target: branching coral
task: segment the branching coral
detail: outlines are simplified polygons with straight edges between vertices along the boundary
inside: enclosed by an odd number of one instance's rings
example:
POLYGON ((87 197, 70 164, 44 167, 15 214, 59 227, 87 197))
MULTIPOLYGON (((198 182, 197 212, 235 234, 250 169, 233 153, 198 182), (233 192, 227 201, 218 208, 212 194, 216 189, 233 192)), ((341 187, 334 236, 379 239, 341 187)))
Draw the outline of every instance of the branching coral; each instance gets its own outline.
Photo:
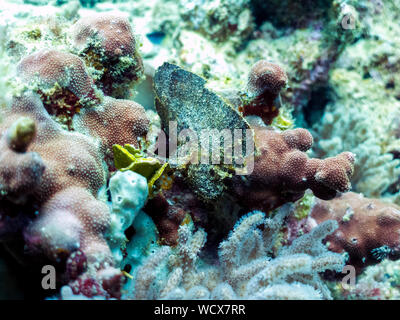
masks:
POLYGON ((325 239, 329 245, 329 249, 335 252, 347 252, 349 257, 348 264, 352 265, 356 268, 357 272, 361 272, 368 265, 377 263, 386 257, 393 259, 399 258, 400 254, 400 208, 396 205, 383 202, 377 199, 373 199, 365 198, 363 195, 350 192, 342 195, 330 201, 324 201, 318 200, 312 209, 310 218, 320 223, 328 219, 333 219, 338 222, 339 228, 325 239))
POLYGON ((344 192, 350 190, 350 184, 349 180, 353 172, 354 154, 347 152, 342 153, 335 157, 322 160, 313 158, 309 159, 305 152, 312 146, 313 140, 311 135, 306 129, 297 129, 278 132, 264 128, 255 128, 255 144, 260 154, 255 157, 254 171, 248 176, 243 177, 233 177, 233 187, 241 203, 250 210, 258 209, 267 211, 286 202, 295 201, 302 197, 306 189, 310 188, 316 196, 322 199, 332 199, 338 192, 344 192))
POLYGON ((190 224, 181 226, 179 230, 179 239, 177 248, 162 247, 147 259, 137 270, 134 275, 135 279, 128 287, 128 297, 139 299, 157 298, 174 299, 236 299, 240 298, 263 299, 318 299, 331 297, 328 289, 322 282, 318 273, 328 269, 340 271, 344 264, 343 258, 340 254, 330 253, 322 243, 322 239, 335 230, 338 224, 334 221, 328 221, 320 225, 307 234, 299 238, 288 247, 283 247, 274 258, 270 255, 285 217, 290 210, 284 206, 275 217, 266 219, 262 212, 254 212, 243 218, 238 222, 227 240, 220 244, 219 253, 219 262, 223 270, 206 264, 197 258, 199 252, 205 242, 206 234, 201 228, 192 234, 190 224))

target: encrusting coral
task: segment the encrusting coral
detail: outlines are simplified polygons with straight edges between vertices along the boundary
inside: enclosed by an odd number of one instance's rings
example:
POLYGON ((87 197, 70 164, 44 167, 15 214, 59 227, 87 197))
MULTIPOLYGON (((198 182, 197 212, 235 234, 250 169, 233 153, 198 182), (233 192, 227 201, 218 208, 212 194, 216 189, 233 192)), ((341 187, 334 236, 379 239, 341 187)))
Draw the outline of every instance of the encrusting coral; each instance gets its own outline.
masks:
POLYGON ((368 266, 377 263, 385 258, 396 259, 400 258, 400 238, 399 234, 400 226, 400 207, 394 204, 383 202, 377 199, 369 199, 360 194, 348 192, 334 199, 327 201, 317 200, 311 211, 309 224, 314 225, 330 219, 336 220, 339 224, 339 228, 325 239, 329 245, 328 247, 331 251, 338 252, 346 252, 349 258, 347 263, 355 267, 358 273, 368 266))

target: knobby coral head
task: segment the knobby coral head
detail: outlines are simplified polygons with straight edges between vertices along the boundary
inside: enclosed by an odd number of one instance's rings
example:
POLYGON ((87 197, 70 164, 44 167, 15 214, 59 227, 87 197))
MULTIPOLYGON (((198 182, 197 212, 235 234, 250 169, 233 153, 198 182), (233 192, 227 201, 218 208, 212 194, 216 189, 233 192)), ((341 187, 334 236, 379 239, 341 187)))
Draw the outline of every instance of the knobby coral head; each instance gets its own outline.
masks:
POLYGON ((142 78, 144 69, 142 59, 137 49, 138 45, 129 22, 126 18, 109 14, 102 14, 80 19, 72 26, 72 43, 79 55, 85 60, 87 64, 97 70, 98 74, 95 79, 96 85, 100 87, 105 94, 120 98, 127 98, 129 90, 133 84, 142 78))
POLYGON ((101 45, 107 56, 120 56, 134 53, 136 49, 135 47, 136 43, 133 34, 132 29, 127 19, 120 16, 112 15, 105 15, 101 15, 83 18, 77 21, 74 25, 72 31, 72 37, 76 46, 84 47, 87 43, 88 39, 98 36, 101 43, 101 45))
POLYGON ((354 154, 347 152, 342 153, 335 157, 324 159, 309 158, 305 151, 311 148, 313 141, 311 134, 306 129, 296 129, 279 132, 264 127, 254 128, 255 136, 255 144, 259 154, 255 156, 254 168, 253 173, 244 178, 235 177, 233 186, 240 201, 246 208, 251 210, 256 209, 269 211, 287 202, 295 201, 301 198, 307 189, 311 189, 316 197, 327 200, 334 198, 338 192, 345 192, 351 189, 350 179, 352 175, 355 158, 354 154))
POLYGON ((58 118, 61 123, 66 124, 70 129, 74 115, 84 108, 90 107, 100 102, 100 98, 99 94, 96 90, 92 79, 87 72, 84 62, 77 56, 73 54, 55 50, 42 50, 26 57, 18 64, 17 70, 22 80, 27 82, 30 88, 40 95, 47 111, 58 118))
MULTIPOLYGON (((30 207, 29 211, 19 213, 20 217, 14 217, 19 221, 31 222, 19 228, 24 238, 28 255, 43 255, 57 264, 66 263, 66 259, 78 250, 82 253, 90 264, 90 268, 80 277, 93 279, 97 284, 102 285, 102 270, 108 269, 115 274, 119 272, 121 281, 122 274, 113 267, 113 258, 104 236, 110 222, 109 209, 105 203, 97 198, 97 193, 106 180, 107 172, 103 164, 103 155, 96 141, 79 133, 63 130, 60 125, 51 118, 37 95, 32 93, 27 93, 20 97, 15 97, 11 108, 3 113, 5 119, 0 128, 2 133, 0 144, 2 149, 0 161, 0 184, 2 188, 2 216, 7 216, 8 212, 4 208, 16 205, 30 207), (28 139, 21 132, 29 132, 33 130, 22 130, 27 118, 34 124, 35 134, 28 139), (37 208, 38 216, 30 215, 33 209, 37 208), (15 147, 23 145, 23 149, 15 147)), ((69 281, 75 280, 69 275, 64 273, 63 277, 69 281)), ((76 292, 80 291, 81 287, 74 285, 76 292)), ((102 295, 108 295, 103 287, 102 295)))
POLYGON ((80 114, 75 117, 74 122, 74 127, 81 132, 84 132, 93 137, 98 137, 102 144, 102 150, 106 157, 106 161, 110 167, 114 167, 113 162, 112 147, 116 144, 123 145, 128 143, 139 148, 139 141, 141 137, 145 137, 149 128, 149 121, 143 107, 134 101, 119 99, 115 99, 111 97, 105 97, 103 104, 95 108, 83 110, 80 114))
POLYGON ((245 97, 243 104, 240 108, 244 116, 253 115, 261 117, 264 122, 269 125, 272 121, 279 113, 279 108, 273 103, 278 96, 281 90, 287 86, 288 79, 286 72, 277 64, 264 60, 260 60, 254 64, 249 73, 247 85, 244 93, 245 97))

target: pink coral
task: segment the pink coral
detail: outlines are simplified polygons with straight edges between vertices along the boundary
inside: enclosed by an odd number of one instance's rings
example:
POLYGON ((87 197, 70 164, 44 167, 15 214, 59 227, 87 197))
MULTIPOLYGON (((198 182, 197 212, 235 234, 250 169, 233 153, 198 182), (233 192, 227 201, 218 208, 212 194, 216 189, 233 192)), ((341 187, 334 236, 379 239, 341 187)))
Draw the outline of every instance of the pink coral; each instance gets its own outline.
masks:
POLYGON ((344 192, 350 189, 350 178, 353 171, 354 155, 349 152, 342 153, 337 156, 323 160, 308 157, 305 152, 312 146, 313 139, 310 133, 304 129, 287 130, 283 132, 278 132, 264 128, 254 128, 255 134, 255 144, 259 154, 255 156, 254 170, 249 176, 241 177, 235 177, 233 186, 240 201, 246 208, 251 210, 258 209, 266 212, 281 205, 286 202, 295 201, 301 198, 307 189, 311 189, 316 196, 322 199, 332 199, 338 192, 344 192))
POLYGON ((84 62, 77 56, 70 53, 66 53, 55 50, 42 50, 26 57, 18 64, 17 69, 22 79, 26 80, 30 83, 34 90, 42 96, 42 100, 49 113, 63 118, 64 122, 70 126, 73 115, 91 101, 98 101, 93 81, 87 72, 84 62))
MULTIPOLYGON (((91 276, 101 285, 103 280, 100 275, 101 270, 111 268, 115 274, 111 252, 104 238, 104 234, 110 223, 109 209, 105 203, 97 199, 97 193, 99 189, 105 182, 107 172, 104 168, 102 161, 103 156, 94 140, 81 134, 65 131, 49 117, 38 96, 30 94, 15 98, 10 110, 5 111, 5 120, 0 126, 2 154, 8 153, 9 157, 0 159, 0 178, 3 189, 3 197, 7 202, 16 203, 14 191, 26 190, 27 194, 31 196, 31 207, 38 207, 38 216, 32 219, 31 223, 23 229, 24 236, 27 250, 33 254, 43 254, 50 259, 56 262, 78 250, 84 254, 91 267, 91 276), (34 136, 23 152, 13 150, 7 142, 13 124, 22 117, 28 117, 32 119, 36 128, 34 136), (15 161, 24 158, 36 159, 37 166, 20 167, 21 161, 15 161), (10 179, 7 173, 13 167, 18 174, 10 179)), ((25 198, 18 198, 18 204, 29 199, 25 198)))
POLYGON ((149 124, 144 108, 139 104, 129 100, 115 99, 110 97, 106 97, 103 104, 94 109, 90 109, 84 110, 81 114, 76 116, 74 127, 82 132, 86 132, 91 136, 101 138, 103 153, 105 154, 110 166, 112 162, 112 146, 117 143, 118 145, 131 144, 139 148, 139 138, 146 136, 149 124), (118 117, 118 121, 114 120, 118 117))
POLYGON ((388 257, 393 259, 400 257, 400 207, 394 204, 383 202, 377 199, 369 199, 360 194, 350 192, 328 201, 317 200, 312 210, 310 225, 314 221, 319 224, 328 219, 335 219, 339 224, 339 228, 325 239, 329 244, 329 249, 336 252, 347 252, 349 256, 348 264, 353 265, 359 273, 367 266, 376 263, 382 259, 388 257))
POLYGON ((131 27, 128 20, 124 18, 112 15, 98 15, 80 19, 74 25, 72 31, 72 39, 75 46, 82 53, 88 64, 97 69, 102 74, 95 83, 108 95, 118 97, 122 97, 126 96, 126 90, 132 82, 133 83, 142 77, 143 73, 143 65, 142 60, 136 49, 136 41, 131 27))
POLYGON ((278 65, 265 60, 260 60, 254 64, 249 73, 246 91, 247 98, 245 102, 240 108, 244 116, 255 115, 261 117, 266 124, 270 124, 275 117, 279 114, 278 108, 274 105, 274 101, 277 97, 281 89, 286 86, 288 79, 284 70, 278 65))

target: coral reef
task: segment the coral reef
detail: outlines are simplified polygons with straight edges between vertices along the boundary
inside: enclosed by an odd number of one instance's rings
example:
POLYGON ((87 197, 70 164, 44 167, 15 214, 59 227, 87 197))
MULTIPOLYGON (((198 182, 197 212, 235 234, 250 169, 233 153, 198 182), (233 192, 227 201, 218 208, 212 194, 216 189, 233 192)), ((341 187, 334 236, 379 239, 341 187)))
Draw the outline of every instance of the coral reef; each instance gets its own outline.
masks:
MULTIPOLYGON (((107 97, 96 87, 85 61, 64 49, 42 49, 25 55, 15 68, 18 75, 10 89, 13 96, 11 104, 3 107, 1 111, 2 122, 0 127, 2 155, 0 160, 1 202, 1 241, 7 244, 24 241, 24 248, 15 248, 15 254, 23 257, 27 264, 39 265, 48 261, 58 267, 57 282, 63 284, 68 283, 73 293, 91 297, 96 296, 120 298, 123 275, 119 267, 122 257, 118 253, 125 238, 121 236, 122 232, 131 225, 132 221, 116 226, 115 218, 123 214, 116 209, 116 198, 112 213, 105 202, 104 187, 109 177, 107 166, 113 168, 112 146, 117 143, 139 146, 139 139, 147 134, 148 122, 144 109, 138 103, 107 97), (110 230, 116 232, 110 236, 110 230)), ((127 30, 127 41, 134 42, 130 27, 123 21, 127 30)), ((11 53, 17 59, 25 51, 21 49, 11 53)), ((39 30, 31 40, 36 41, 42 37, 39 30)), ((136 77, 138 69, 131 69, 129 75, 136 77)), ((147 198, 147 193, 143 193, 142 207, 147 198)), ((129 50, 120 55, 136 54, 129 50)), ((106 41, 104 45, 113 45, 113 41, 106 41)))
POLYGON ((339 228, 325 239, 329 245, 329 249, 335 252, 346 252, 349 258, 347 263, 355 267, 357 272, 361 272, 364 268, 372 264, 376 264, 385 258, 396 259, 400 258, 400 239, 399 235, 400 221, 400 208, 396 205, 373 199, 366 198, 359 194, 348 192, 332 200, 327 201, 317 200, 311 211, 310 219, 318 223, 331 219, 335 220, 339 223, 339 228))
POLYGON ((234 299, 242 298, 259 299, 312 299, 331 298, 328 288, 323 284, 318 273, 328 269, 340 271, 344 264, 343 257, 337 254, 329 253, 321 241, 325 236, 333 231, 337 226, 336 222, 330 221, 320 225, 310 233, 298 238, 290 247, 283 247, 273 259, 270 255, 278 233, 289 210, 285 207, 280 210, 275 217, 266 219, 264 214, 260 212, 254 212, 242 218, 237 224, 227 240, 221 243, 219 249, 219 262, 223 270, 203 263, 199 260, 198 255, 206 240, 206 233, 201 229, 193 232, 191 224, 182 225, 179 229, 179 236, 178 247, 171 249, 165 246, 158 249, 154 254, 150 255, 138 269, 135 275, 135 280, 128 284, 128 298, 143 299, 161 298, 166 299, 234 299), (259 229, 258 226, 263 226, 263 230, 259 229))
POLYGON ((112 0, 6 0, 0 13, 0 282, 10 287, 10 295, 58 299, 398 299, 400 153, 399 0, 336 0, 300 1, 220 0, 112 0), (50 292, 36 285, 42 265, 55 266, 57 289, 50 292), (342 282, 345 263, 356 271, 354 281, 348 288, 342 282))
MULTIPOLYGON (((103 235, 110 222, 109 211, 104 202, 97 200, 97 191, 105 183, 106 173, 102 164, 102 156, 95 141, 78 133, 67 132, 51 119, 37 95, 28 93, 22 97, 15 97, 10 109, 3 111, 5 119, 1 125, 2 139, 2 155, 1 167, 2 203, 21 204, 31 201, 32 209, 37 208, 39 215, 21 229, 28 251, 32 254, 42 253, 52 261, 59 262, 79 252, 84 255, 96 275, 95 263, 99 265, 98 269, 112 269, 113 262, 110 251, 103 235)), ((29 211, 21 214, 30 215, 29 211)))
POLYGON ((350 190, 350 184, 349 180, 353 172, 354 154, 347 152, 342 153, 335 157, 324 159, 309 159, 305 152, 312 146, 313 140, 311 134, 304 129, 287 130, 283 132, 276 132, 262 128, 255 128, 255 144, 261 155, 255 156, 254 170, 250 175, 243 178, 234 177, 232 188, 236 193, 239 200, 246 208, 262 210, 266 212, 287 202, 294 202, 303 196, 306 189, 310 188, 317 197, 327 200, 333 198, 338 192, 344 192, 350 190))
POLYGON ((123 17, 110 15, 98 15, 78 20, 73 26, 71 31, 73 44, 79 52, 79 54, 85 58, 87 64, 96 70, 94 77, 97 86, 99 86, 105 94, 120 98, 127 97, 127 90, 135 82, 142 77, 143 71, 143 63, 137 49, 137 44, 129 21, 123 17))

